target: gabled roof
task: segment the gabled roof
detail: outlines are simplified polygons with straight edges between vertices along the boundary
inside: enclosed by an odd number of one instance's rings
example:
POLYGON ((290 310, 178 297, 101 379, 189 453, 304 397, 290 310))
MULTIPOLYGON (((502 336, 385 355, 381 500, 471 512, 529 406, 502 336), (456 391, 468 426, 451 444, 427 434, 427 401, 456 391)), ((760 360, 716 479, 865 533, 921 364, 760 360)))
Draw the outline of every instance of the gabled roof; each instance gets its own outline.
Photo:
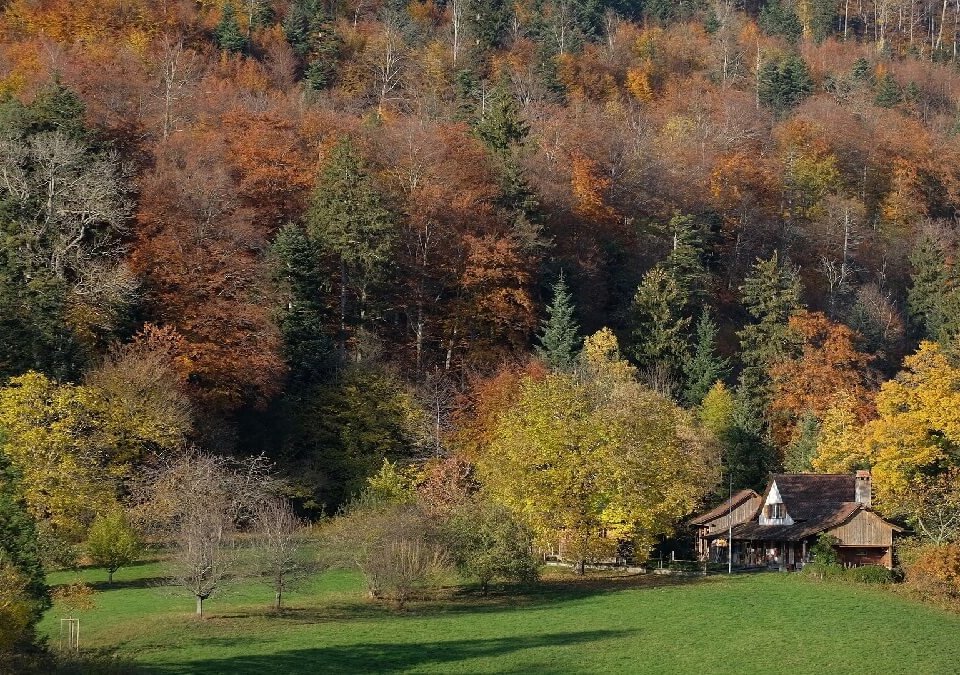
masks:
MULTIPOLYGON (((824 517, 810 520, 798 521, 791 525, 760 525, 756 518, 732 527, 732 539, 766 541, 799 541, 815 535, 840 525, 847 521, 861 509, 866 510, 862 504, 851 502, 837 506, 834 512, 824 517)), ((719 532, 707 538, 723 538, 727 537, 727 532, 719 532)))
POLYGON ((764 503, 774 482, 777 486, 787 513, 795 521, 813 521, 827 518, 835 514, 842 504, 855 502, 855 476, 844 474, 773 474, 763 495, 764 503))
POLYGON ((731 498, 724 500, 721 504, 706 512, 698 515, 688 522, 693 525, 702 525, 712 520, 725 516, 732 510, 737 508, 744 503, 751 499, 758 498, 759 494, 751 489, 744 489, 734 494, 731 498))
MULTIPOLYGON (((839 526, 847 522, 860 511, 877 512, 856 501, 856 479, 855 475, 825 474, 772 474, 762 497, 761 506, 749 521, 736 525, 732 529, 732 538, 743 540, 772 541, 799 541, 839 526), (774 483, 780 493, 786 512, 795 523, 791 525, 759 525, 759 516, 774 483)), ((727 537, 727 532, 718 532, 706 538, 713 539, 727 537)), ((903 529, 881 518, 886 524, 896 531, 903 529)))

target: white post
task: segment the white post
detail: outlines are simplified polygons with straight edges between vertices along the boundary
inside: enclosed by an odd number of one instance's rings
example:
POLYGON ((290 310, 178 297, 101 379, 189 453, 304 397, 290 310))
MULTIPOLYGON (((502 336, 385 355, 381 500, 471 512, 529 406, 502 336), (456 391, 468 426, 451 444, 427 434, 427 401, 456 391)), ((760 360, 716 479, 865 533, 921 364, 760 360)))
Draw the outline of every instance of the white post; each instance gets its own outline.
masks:
POLYGON ((732 469, 728 465, 729 479, 729 493, 728 516, 728 575, 732 575, 732 561, 733 551, 732 528, 732 512, 733 508, 732 497, 732 490, 733 482, 732 469))

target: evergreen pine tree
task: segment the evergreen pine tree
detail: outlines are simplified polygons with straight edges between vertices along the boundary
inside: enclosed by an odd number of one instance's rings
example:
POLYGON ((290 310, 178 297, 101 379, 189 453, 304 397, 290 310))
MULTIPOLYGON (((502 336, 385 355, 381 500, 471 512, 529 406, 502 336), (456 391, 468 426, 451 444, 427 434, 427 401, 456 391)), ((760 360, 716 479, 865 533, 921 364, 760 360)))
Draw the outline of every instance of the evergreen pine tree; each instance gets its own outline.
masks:
POLYGON ((695 327, 695 343, 693 353, 685 355, 682 367, 685 383, 683 395, 687 404, 692 406, 699 405, 716 382, 721 381, 729 375, 729 360, 716 354, 717 327, 710 318, 708 311, 704 309, 695 327))
POLYGON ((292 0, 283 23, 283 31, 288 43, 296 55, 302 59, 307 57, 311 49, 311 27, 316 11, 315 2, 311 0, 292 0))
POLYGON ((685 297, 685 302, 690 305, 699 304, 698 301, 706 290, 708 275, 702 260, 704 245, 702 234, 692 216, 675 215, 670 221, 669 228, 671 239, 671 249, 661 266, 676 280, 685 297))
POLYGON ((764 418, 770 395, 770 382, 768 373, 770 366, 785 354, 790 342, 788 324, 790 316, 801 307, 800 295, 801 291, 799 278, 795 269, 788 264, 781 264, 778 254, 774 253, 770 259, 757 261, 752 272, 741 288, 743 305, 752 319, 738 334, 741 344, 740 357, 743 365, 738 384, 738 398, 758 421, 764 418))
POLYGON ((228 1, 223 7, 221 19, 216 28, 215 33, 216 42, 220 48, 227 52, 236 53, 242 52, 246 47, 247 43, 247 39, 241 30, 237 19, 235 7, 232 2, 228 1))
POLYGON ((907 296, 907 311, 912 324, 923 337, 932 337, 938 333, 941 312, 942 296, 946 283, 946 255, 939 243, 929 236, 924 236, 915 245, 909 257, 912 269, 910 285, 907 296))
POLYGON ((251 28, 257 27, 262 28, 268 27, 273 24, 275 17, 273 8, 268 0, 258 0, 255 4, 251 16, 251 28))
POLYGON ((877 81, 875 93, 875 102, 878 107, 891 108, 895 106, 903 100, 903 98, 900 87, 896 81, 889 72, 885 72, 877 81))
POLYGON ((341 349, 345 346, 347 323, 361 325, 367 320, 371 305, 370 291, 386 277, 395 237, 395 229, 392 214, 383 206, 379 195, 348 138, 343 138, 335 145, 323 170, 307 216, 307 233, 320 250, 339 259, 340 274, 339 283, 340 299, 341 349), (349 305, 351 297, 355 299, 355 310, 351 313, 349 305))
POLYGON ((554 370, 568 370, 573 367, 582 341, 579 335, 579 328, 574 317, 575 309, 564 279, 562 272, 553 287, 553 300, 547 308, 548 318, 541 322, 541 331, 537 338, 539 344, 535 348, 537 355, 554 370))
POLYGON ((520 116, 513 97, 505 83, 499 83, 491 93, 490 101, 474 126, 474 132, 487 147, 502 157, 507 157, 515 147, 523 142, 529 134, 529 126, 520 116))
POLYGON ((338 62, 342 45, 342 41, 333 24, 322 11, 315 14, 310 26, 311 39, 308 52, 305 57, 306 67, 304 71, 304 80, 309 88, 316 91, 330 87, 333 83, 336 75, 338 62))
POLYGON ((810 36, 818 45, 827 39, 833 32, 837 23, 836 0, 806 0, 807 20, 810 31, 810 36))
POLYGON ((869 61, 863 57, 859 57, 854 63, 851 72, 854 79, 864 82, 870 82, 872 79, 872 69, 869 61))
POLYGON ((688 297, 685 291, 671 274, 661 266, 656 266, 645 274, 636 292, 632 307, 633 323, 631 352, 640 366, 667 365, 673 372, 679 365, 686 347, 685 333, 691 318, 682 316, 688 297))
POLYGON ((291 224, 280 230, 273 243, 270 256, 274 277, 286 296, 286 301, 279 311, 278 324, 283 342, 283 353, 289 369, 291 380, 298 383, 322 381, 335 364, 332 341, 325 328, 332 320, 322 301, 329 289, 330 284, 322 271, 319 248, 301 227, 291 224))
POLYGON ((761 102, 777 112, 782 113, 795 106, 812 93, 813 89, 813 81, 806 63, 801 56, 794 54, 788 54, 775 59, 769 59, 761 65, 758 75, 758 94, 761 102))
POLYGON ((799 41, 803 33, 803 27, 799 18, 795 11, 781 0, 769 0, 760 11, 758 22, 760 28, 769 35, 782 37, 792 43, 799 41))
POLYGON ((500 46, 505 35, 510 18, 511 4, 504 0, 470 0, 466 14, 471 34, 475 37, 477 48, 481 53, 500 46))
POLYGON ((908 315, 917 333, 922 337, 943 342, 950 340, 960 331, 960 281, 954 268, 949 264, 947 254, 942 245, 931 237, 925 236, 918 241, 910 255, 912 270, 910 287, 907 296, 908 315))

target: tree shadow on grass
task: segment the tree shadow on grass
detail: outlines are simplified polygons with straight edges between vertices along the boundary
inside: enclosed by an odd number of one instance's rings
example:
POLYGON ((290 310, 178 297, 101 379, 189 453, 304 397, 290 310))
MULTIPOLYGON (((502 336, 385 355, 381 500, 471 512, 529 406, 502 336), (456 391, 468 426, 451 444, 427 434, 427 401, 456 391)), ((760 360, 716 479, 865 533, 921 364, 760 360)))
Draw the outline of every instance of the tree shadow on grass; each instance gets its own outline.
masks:
POLYGON ((533 585, 506 585, 493 588, 485 595, 475 586, 453 586, 410 602, 402 610, 387 602, 368 599, 360 593, 347 594, 319 605, 312 604, 300 605, 309 595, 293 594, 280 613, 267 604, 236 607, 220 611, 214 606, 209 607, 208 621, 231 621, 253 619, 293 625, 340 623, 358 621, 386 619, 404 616, 427 618, 465 614, 488 614, 550 606, 561 602, 576 601, 598 595, 633 590, 650 590, 710 582, 699 576, 690 577, 649 575, 597 575, 585 577, 552 577, 533 585))
POLYGON ((267 606, 250 606, 219 612, 211 608, 210 621, 226 620, 263 619, 278 623, 294 625, 340 623, 361 620, 374 620, 404 616, 428 618, 466 614, 488 614, 550 606, 563 602, 574 601, 598 595, 632 590, 657 589, 703 583, 704 577, 629 576, 603 576, 551 578, 534 585, 508 585, 494 588, 486 594, 482 594, 477 587, 452 587, 444 589, 435 595, 408 603, 402 610, 387 602, 371 600, 358 595, 327 602, 319 606, 297 606, 301 596, 294 595, 280 613, 267 606))
MULTIPOLYGON (((385 642, 331 646, 297 650, 271 654, 242 656, 185 663, 150 666, 146 671, 155 674, 190 672, 202 675, 228 673, 232 675, 265 675, 275 673, 289 674, 326 672, 335 673, 389 673, 429 667, 448 672, 466 672, 455 664, 470 659, 503 657, 523 650, 570 646, 603 640, 623 638, 636 632, 625 630, 594 630, 592 631, 554 633, 545 635, 427 642, 385 642)), ((218 646, 233 647, 250 641, 242 638, 216 640, 218 646)), ((539 668, 528 665, 517 672, 534 669, 541 673, 539 668)))
POLYGON ((170 578, 162 576, 148 577, 126 580, 116 580, 109 582, 105 580, 91 583, 90 586, 97 591, 106 591, 134 589, 156 588, 170 585, 170 578))

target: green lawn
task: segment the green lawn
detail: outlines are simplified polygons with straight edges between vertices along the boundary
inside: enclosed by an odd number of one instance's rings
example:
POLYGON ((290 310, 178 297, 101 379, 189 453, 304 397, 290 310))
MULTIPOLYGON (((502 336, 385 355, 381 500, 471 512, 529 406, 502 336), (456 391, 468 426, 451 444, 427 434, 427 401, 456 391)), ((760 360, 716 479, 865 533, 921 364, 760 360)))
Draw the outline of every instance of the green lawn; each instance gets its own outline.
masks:
MULTIPOLYGON (((96 593, 97 607, 80 613, 83 644, 141 663, 145 673, 246 674, 340 672, 523 673, 614 672, 627 673, 760 672, 787 673, 956 673, 960 668, 960 617, 873 588, 813 583, 794 576, 771 573, 668 584, 651 577, 624 580, 552 581, 524 596, 483 598, 468 595, 399 612, 366 601, 359 578, 347 573, 324 574, 290 598, 291 610, 280 618, 269 613, 270 590, 251 584, 208 602, 209 617, 199 621, 191 615, 192 600, 157 584, 163 569, 154 562, 118 572, 114 587, 96 593)), ((52 574, 51 583, 64 583, 80 577, 89 582, 105 580, 102 570, 52 574)), ((40 628, 55 640, 62 608, 53 607, 40 628)))

